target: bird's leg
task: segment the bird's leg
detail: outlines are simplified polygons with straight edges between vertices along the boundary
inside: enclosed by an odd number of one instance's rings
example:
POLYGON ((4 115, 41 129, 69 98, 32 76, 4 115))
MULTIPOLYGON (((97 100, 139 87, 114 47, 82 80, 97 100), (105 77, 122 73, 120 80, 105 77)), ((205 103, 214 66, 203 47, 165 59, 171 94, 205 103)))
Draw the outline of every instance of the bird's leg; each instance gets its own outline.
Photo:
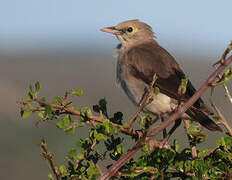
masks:
POLYGON ((173 126, 166 136, 162 141, 161 143, 161 147, 163 147, 168 141, 170 137, 174 132, 180 125, 182 120, 181 119, 177 119, 175 122, 174 126, 173 126))
MULTIPOLYGON (((167 131, 165 127, 163 130, 163 138, 164 140, 167 136, 167 131)), ((163 116, 162 118, 161 116, 161 122, 165 121, 164 120, 163 116)))
POLYGON ((145 87, 147 88, 144 88, 144 92, 139 103, 138 104, 139 108, 138 106, 138 109, 129 122, 129 127, 130 129, 136 119, 143 110, 143 108, 153 101, 152 96, 151 98, 151 94, 153 87, 154 83, 153 82, 149 88, 145 87))
POLYGON ((146 89, 145 87, 144 92, 139 103, 138 104, 138 108, 136 112, 130 120, 128 125, 129 127, 130 128, 131 128, 136 119, 143 110, 144 106, 145 108, 146 102, 149 98, 150 94, 151 91, 148 91, 147 87, 146 89))

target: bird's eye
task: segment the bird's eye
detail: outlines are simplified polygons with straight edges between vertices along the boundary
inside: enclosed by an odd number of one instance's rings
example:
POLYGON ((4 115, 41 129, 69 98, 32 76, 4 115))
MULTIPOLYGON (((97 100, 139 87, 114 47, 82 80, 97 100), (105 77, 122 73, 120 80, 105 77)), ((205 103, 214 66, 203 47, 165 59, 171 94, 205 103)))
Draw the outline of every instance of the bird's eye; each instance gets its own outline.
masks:
POLYGON ((131 28, 130 26, 127 30, 128 32, 132 32, 133 30, 132 26, 131 28))

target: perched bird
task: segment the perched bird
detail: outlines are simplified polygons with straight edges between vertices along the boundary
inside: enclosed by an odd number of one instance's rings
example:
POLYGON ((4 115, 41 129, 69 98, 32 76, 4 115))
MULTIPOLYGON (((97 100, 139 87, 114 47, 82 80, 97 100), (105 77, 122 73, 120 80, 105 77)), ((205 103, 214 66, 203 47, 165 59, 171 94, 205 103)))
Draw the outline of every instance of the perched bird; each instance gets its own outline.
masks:
MULTIPOLYGON (((153 95, 152 100, 145 107, 146 110, 160 116, 171 113, 177 107, 179 95, 178 94, 178 88, 181 82, 181 79, 185 78, 185 74, 179 65, 171 55, 163 48, 159 45, 155 39, 155 37, 151 27, 145 23, 138 20, 128 20, 130 21, 125 21, 115 26, 102 28, 101 31, 115 35, 120 42, 116 49, 116 54, 118 59, 117 66, 117 80, 121 85, 123 89, 133 103, 139 105, 143 97, 145 92, 149 87, 153 79, 155 72, 158 77, 157 81, 154 83, 159 88, 160 92, 158 95, 153 95)), ((210 113, 211 113, 200 97, 191 108, 183 114, 181 118, 188 118, 198 121, 203 126, 212 131, 222 131, 222 129, 213 121, 209 118, 210 113)), ((196 91, 191 82, 188 81, 186 92, 181 99, 186 102, 196 91)))

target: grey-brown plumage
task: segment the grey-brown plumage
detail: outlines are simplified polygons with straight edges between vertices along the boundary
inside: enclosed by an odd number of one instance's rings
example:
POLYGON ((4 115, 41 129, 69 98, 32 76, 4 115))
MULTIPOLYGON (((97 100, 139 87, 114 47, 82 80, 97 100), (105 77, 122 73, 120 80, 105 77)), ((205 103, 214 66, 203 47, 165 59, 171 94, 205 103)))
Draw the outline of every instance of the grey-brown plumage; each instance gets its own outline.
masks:
MULTIPOLYGON (((177 107, 178 89, 181 81, 185 76, 183 71, 173 57, 155 41, 153 32, 150 26, 138 20, 129 20, 121 23, 113 27, 109 27, 101 29, 102 31, 114 34, 120 42, 116 49, 116 53, 118 57, 117 72, 117 80, 133 103, 137 105, 140 103, 145 91, 151 83, 154 74, 156 73, 158 77, 155 85, 159 87, 160 92, 157 96, 153 95, 153 100, 145 108, 152 113, 160 115, 171 113, 177 107)), ((209 130, 215 130, 222 131, 220 127, 211 120, 208 116, 211 113, 200 97, 196 102, 181 118, 190 118, 197 121, 209 130)), ((196 91, 190 81, 187 83, 187 90, 182 99, 186 102, 196 91)))

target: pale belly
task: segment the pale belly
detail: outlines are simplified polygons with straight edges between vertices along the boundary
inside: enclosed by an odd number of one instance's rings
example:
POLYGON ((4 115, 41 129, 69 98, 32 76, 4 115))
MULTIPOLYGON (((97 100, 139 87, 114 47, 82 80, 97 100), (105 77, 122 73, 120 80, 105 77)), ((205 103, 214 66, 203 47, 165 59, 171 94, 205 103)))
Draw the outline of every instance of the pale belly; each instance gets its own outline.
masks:
MULTIPOLYGON (((132 77, 129 79, 125 79, 120 82, 123 89, 133 103, 137 105, 141 102, 142 97, 144 93, 144 90, 149 87, 142 81, 132 77)), ((175 109, 176 105, 172 103, 171 102, 171 98, 162 93, 156 94, 158 95, 153 94, 151 102, 145 106, 145 109, 155 114, 164 114, 172 112, 175 109)))

